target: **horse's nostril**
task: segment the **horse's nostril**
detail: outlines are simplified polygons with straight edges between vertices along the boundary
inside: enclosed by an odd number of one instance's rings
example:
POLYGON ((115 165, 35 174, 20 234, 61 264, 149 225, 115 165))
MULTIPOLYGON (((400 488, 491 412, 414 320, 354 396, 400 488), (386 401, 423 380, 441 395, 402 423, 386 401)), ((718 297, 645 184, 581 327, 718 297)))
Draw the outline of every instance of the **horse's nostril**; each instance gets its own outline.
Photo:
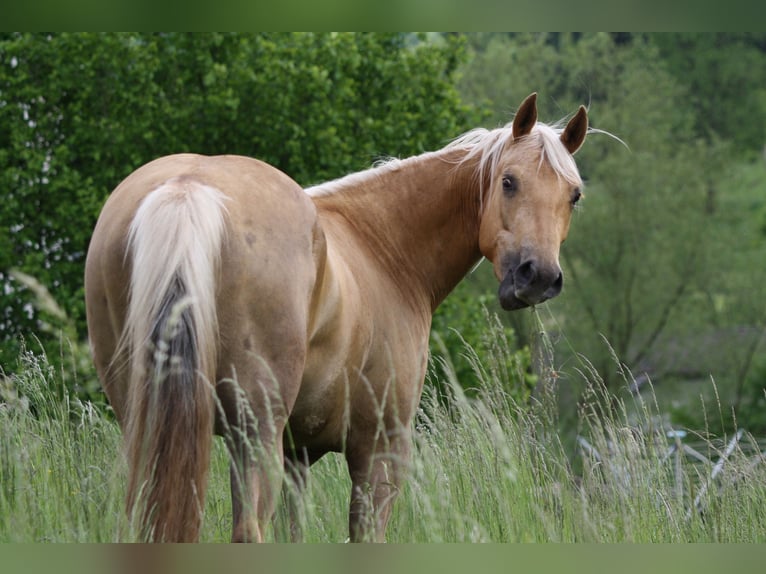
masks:
POLYGON ((563 274, 560 270, 556 279, 546 293, 546 298, 552 298, 556 296, 561 293, 563 286, 563 274))
POLYGON ((529 259, 518 265, 512 272, 514 296, 530 305, 536 304, 556 296, 561 292, 563 285, 563 275, 558 265, 542 265, 534 259, 529 259))
POLYGON ((563 286, 563 273, 559 271, 558 276, 553 285, 553 289, 555 289, 557 293, 560 292, 563 286))
POLYGON ((518 266, 514 272, 514 282, 517 289, 522 289, 535 281, 537 274, 536 266, 532 260, 528 260, 518 266))

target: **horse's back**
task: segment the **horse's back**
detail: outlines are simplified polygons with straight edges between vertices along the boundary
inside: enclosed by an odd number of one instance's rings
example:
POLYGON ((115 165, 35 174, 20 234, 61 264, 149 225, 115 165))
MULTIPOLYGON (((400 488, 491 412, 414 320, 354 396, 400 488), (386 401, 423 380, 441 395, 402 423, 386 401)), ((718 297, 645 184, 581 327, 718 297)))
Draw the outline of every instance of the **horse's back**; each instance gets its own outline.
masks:
POLYGON ((262 222, 266 226, 271 219, 289 211, 288 221, 300 215, 296 223, 305 227, 307 221, 315 217, 313 204, 297 183, 277 169, 259 160, 242 156, 204 156, 193 154, 177 154, 160 158, 141 166, 124 179, 112 193, 103 207, 93 235, 89 257, 100 255, 100 250, 125 250, 127 230, 141 201, 150 193, 168 182, 196 183, 216 189, 228 198, 227 207, 230 230, 236 234, 238 230, 262 222))

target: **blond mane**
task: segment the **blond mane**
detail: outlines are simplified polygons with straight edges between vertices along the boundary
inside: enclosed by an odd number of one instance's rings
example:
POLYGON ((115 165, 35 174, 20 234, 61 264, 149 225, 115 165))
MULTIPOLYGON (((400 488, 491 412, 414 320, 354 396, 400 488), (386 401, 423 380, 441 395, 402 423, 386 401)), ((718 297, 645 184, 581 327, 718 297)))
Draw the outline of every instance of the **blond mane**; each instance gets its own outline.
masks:
POLYGON ((304 191, 313 197, 320 197, 332 194, 340 190, 352 188, 364 185, 375 179, 396 171, 400 169, 408 163, 413 162, 427 155, 432 155, 437 152, 427 152, 423 154, 403 159, 395 158, 389 158, 377 161, 371 168, 362 171, 349 174, 339 178, 308 187, 304 191))
MULTIPOLYGON (((513 139, 512 122, 502 127, 490 130, 483 128, 477 128, 469 131, 458 137, 440 151, 463 150, 467 152, 460 160, 460 164, 478 158, 476 177, 482 186, 495 171, 505 148, 513 139)), ((572 185, 582 186, 582 181, 576 164, 572 156, 560 141, 560 136, 564 128, 561 123, 550 125, 538 122, 529 134, 520 139, 518 143, 540 151, 539 166, 547 161, 556 174, 572 185)), ((407 159, 393 158, 377 162, 372 168, 306 188, 305 192, 314 197, 319 197, 332 194, 339 190, 354 188, 402 168, 408 161, 414 161, 440 152, 427 152, 407 159)), ((480 189, 482 197, 486 190, 480 189)))

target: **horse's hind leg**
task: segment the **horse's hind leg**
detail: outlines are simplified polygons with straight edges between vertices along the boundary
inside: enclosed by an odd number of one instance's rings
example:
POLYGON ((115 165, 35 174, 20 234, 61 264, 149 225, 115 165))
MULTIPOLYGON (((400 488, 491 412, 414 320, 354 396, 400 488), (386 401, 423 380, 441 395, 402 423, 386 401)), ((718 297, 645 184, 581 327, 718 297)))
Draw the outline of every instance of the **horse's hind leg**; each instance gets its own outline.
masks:
POLYGON ((232 542, 263 541, 264 516, 270 516, 274 506, 274 493, 279 487, 280 478, 275 471, 279 464, 275 458, 281 450, 278 438, 271 428, 274 424, 266 422, 268 415, 263 410, 253 406, 243 390, 239 388, 236 382, 226 381, 219 384, 219 396, 226 412, 227 427, 222 431, 231 456, 230 471, 233 522, 232 531, 232 542), (224 391, 220 388, 225 385, 231 385, 236 388, 232 391, 224 391))
POLYGON ((248 459, 253 459, 252 455, 246 455, 231 461, 230 472, 233 522, 232 529, 232 542, 263 542, 268 519, 264 517, 273 515, 275 494, 278 490, 278 480, 274 477, 268 477, 269 472, 262 462, 248 459))
POLYGON ((263 541, 265 529, 271 519, 282 482, 283 462, 282 436, 288 411, 294 399, 291 382, 298 381, 297 364, 280 368, 276 362, 264 360, 249 352, 246 357, 240 357, 233 364, 237 366, 233 377, 220 383, 218 387, 218 395, 225 414, 226 428, 219 430, 225 437, 231 456, 231 486, 233 519, 232 542, 263 541))

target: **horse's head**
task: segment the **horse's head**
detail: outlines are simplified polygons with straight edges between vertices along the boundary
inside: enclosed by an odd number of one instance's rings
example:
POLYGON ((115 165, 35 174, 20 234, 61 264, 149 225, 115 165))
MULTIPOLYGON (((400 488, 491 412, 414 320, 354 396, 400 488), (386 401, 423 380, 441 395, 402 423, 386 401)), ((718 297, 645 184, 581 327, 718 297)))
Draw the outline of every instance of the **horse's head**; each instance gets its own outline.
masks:
POLYGON ((559 263, 559 249, 567 235, 573 209, 581 195, 581 180, 572 156, 582 145, 588 129, 587 111, 582 106, 562 131, 537 123, 536 94, 531 94, 521 105, 512 123, 512 134, 488 167, 489 186, 484 199, 479 239, 481 253, 491 261, 500 284, 498 294, 501 305, 505 310, 514 310, 540 303, 559 294, 563 284, 563 275, 559 263))

